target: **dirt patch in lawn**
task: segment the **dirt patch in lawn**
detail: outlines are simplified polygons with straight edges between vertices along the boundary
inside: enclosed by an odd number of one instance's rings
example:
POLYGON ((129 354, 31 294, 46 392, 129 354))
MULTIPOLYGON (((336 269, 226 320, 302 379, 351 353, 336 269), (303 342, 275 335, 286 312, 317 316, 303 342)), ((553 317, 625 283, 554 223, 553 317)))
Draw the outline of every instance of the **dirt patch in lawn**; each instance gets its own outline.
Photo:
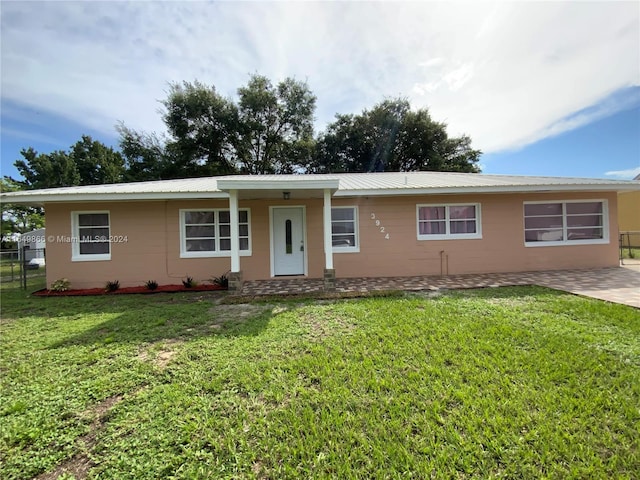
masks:
POLYGON ((234 323, 245 322, 251 319, 268 312, 274 315, 283 312, 287 308, 280 306, 275 306, 271 304, 249 303, 240 303, 236 304, 219 304, 209 309, 209 313, 213 316, 212 322, 210 323, 209 328, 214 329, 220 329, 226 323, 234 323))
POLYGON ((124 398, 120 395, 116 395, 106 399, 99 404, 83 412, 80 416, 84 418, 88 417, 92 418, 89 433, 78 438, 78 446, 79 452, 56 467, 53 471, 40 474, 33 480, 54 480, 64 474, 71 475, 77 480, 81 480, 86 478, 90 469, 95 465, 89 457, 89 452, 94 448, 97 443, 97 434, 103 427, 107 416, 110 410, 124 398))
POLYGON ((161 370, 167 367, 168 364, 177 352, 178 348, 182 343, 181 341, 174 340, 163 341, 161 344, 153 344, 141 351, 138 355, 138 359, 146 362, 150 362, 161 370))

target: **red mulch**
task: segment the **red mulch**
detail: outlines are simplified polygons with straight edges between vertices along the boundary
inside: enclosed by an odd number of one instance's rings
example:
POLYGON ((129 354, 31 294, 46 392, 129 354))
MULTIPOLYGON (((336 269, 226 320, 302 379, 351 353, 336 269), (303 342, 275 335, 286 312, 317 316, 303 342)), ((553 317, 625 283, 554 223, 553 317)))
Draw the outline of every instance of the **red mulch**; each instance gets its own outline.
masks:
POLYGON ((34 292, 33 295, 38 296, 81 296, 104 295, 135 294, 173 293, 178 292, 193 292, 214 291, 225 290, 227 289, 213 284, 205 284, 187 288, 182 285, 167 285, 159 286, 154 290, 149 290, 146 286, 124 287, 112 292, 108 292, 103 288, 79 289, 73 289, 61 292, 44 289, 34 292))

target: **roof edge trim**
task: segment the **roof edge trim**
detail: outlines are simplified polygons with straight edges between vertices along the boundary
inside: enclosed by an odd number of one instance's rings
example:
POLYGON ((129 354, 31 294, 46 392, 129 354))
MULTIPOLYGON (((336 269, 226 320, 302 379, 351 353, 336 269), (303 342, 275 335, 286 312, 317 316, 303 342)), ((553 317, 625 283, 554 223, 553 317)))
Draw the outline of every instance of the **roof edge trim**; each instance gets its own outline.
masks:
POLYGON ((451 194, 502 193, 522 193, 569 192, 608 191, 636 191, 640 190, 640 186, 636 185, 589 184, 565 185, 527 185, 495 186, 451 187, 438 187, 407 189, 394 189, 340 190, 334 194, 335 197, 374 196, 395 196, 418 195, 451 194))
POLYGON ((10 203, 32 203, 36 204, 47 203, 77 202, 82 201, 106 201, 147 200, 170 200, 193 199, 226 199, 230 197, 227 192, 160 192, 138 193, 95 193, 37 194, 35 192, 31 194, 15 194, 19 192, 6 193, 0 196, 3 202, 10 203))
POLYGON ((264 180, 228 179, 219 179, 217 182, 217 189, 222 190, 283 190, 281 189, 292 190, 325 189, 338 190, 340 183, 339 179, 322 179, 312 178, 302 179, 290 180, 280 179, 264 180))

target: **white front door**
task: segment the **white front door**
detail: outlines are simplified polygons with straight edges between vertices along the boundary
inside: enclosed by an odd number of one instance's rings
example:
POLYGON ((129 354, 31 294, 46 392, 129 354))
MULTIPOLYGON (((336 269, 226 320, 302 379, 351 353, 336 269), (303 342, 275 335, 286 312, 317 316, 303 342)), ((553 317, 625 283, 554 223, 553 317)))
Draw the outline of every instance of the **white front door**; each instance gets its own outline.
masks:
POLYGON ((272 211, 272 245, 273 273, 275 276, 280 275, 301 275, 305 274, 304 215, 303 207, 274 207, 272 211))

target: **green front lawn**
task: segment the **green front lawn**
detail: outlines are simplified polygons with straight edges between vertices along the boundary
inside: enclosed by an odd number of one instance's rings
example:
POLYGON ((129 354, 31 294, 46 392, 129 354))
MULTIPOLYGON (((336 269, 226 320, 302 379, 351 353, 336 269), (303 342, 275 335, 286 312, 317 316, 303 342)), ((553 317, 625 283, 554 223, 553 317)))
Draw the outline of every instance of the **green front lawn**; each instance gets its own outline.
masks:
POLYGON ((414 295, 335 301, 275 301, 245 305, 218 304, 224 294, 163 294, 144 296, 65 298, 30 298, 20 291, 6 287, 2 290, 0 444, 0 479, 27 479, 47 471, 68 478, 133 479, 182 478, 356 478, 637 478, 640 462, 640 314, 639 310, 532 287, 474 290, 433 297, 414 295))

